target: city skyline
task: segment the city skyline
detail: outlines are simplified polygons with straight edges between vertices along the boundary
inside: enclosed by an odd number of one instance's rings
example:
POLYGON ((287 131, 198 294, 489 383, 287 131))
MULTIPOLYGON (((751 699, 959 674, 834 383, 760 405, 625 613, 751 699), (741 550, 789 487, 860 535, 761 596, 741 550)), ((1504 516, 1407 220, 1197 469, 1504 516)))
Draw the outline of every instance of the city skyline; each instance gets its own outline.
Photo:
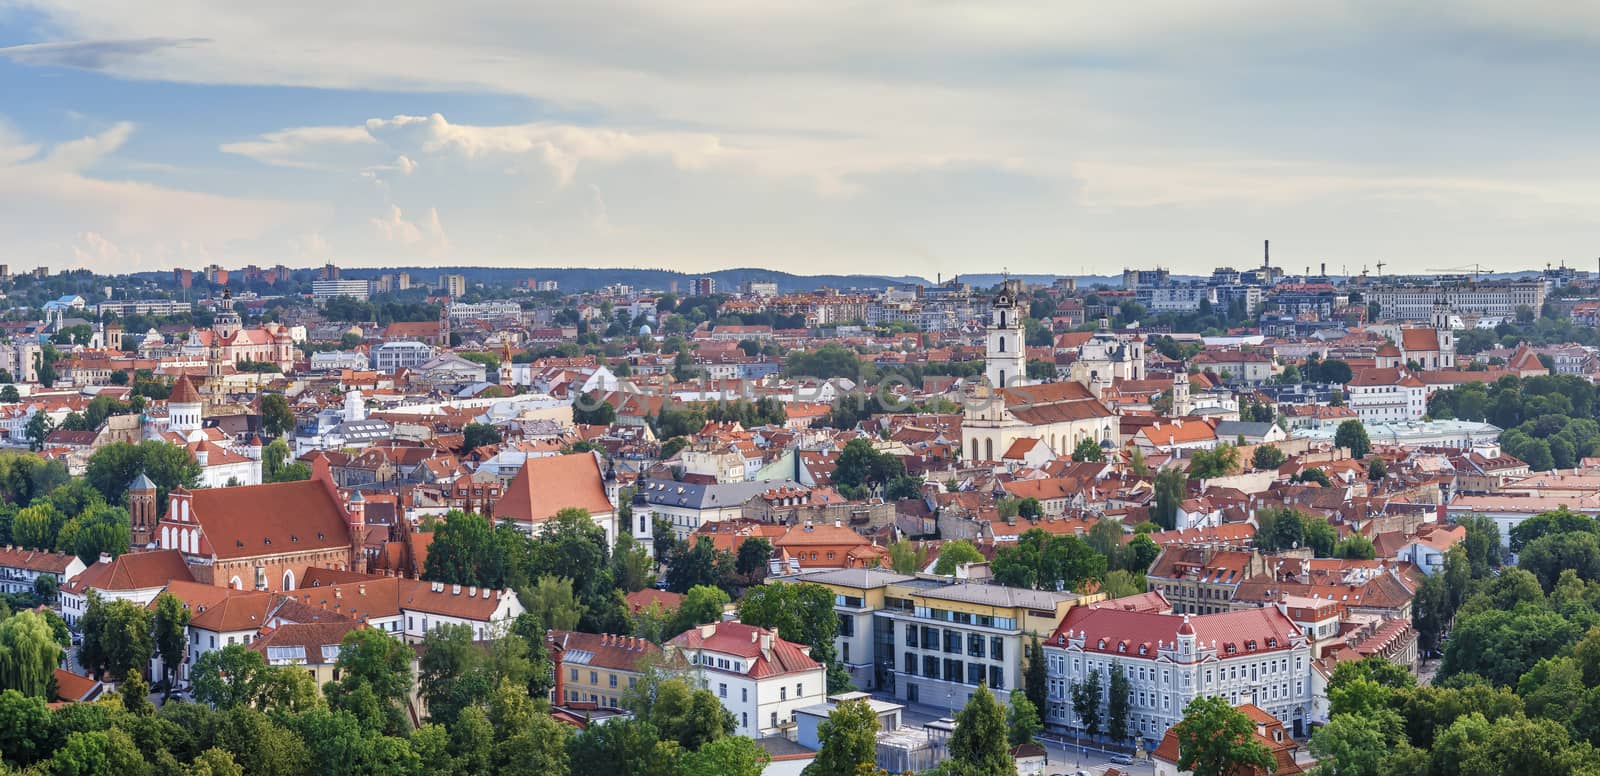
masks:
POLYGON ((1390 275, 1483 262, 1499 271, 1593 264, 1594 157, 1583 131, 1583 73, 1595 57, 1593 11, 1554 5, 1441 4, 1429 12, 1372 5, 1321 11, 1248 2, 1119 10, 970 5, 795 9, 719 7, 714 4, 482 7, 468 13, 396 6, 386 15, 307 13, 289 6, 235 10, 175 2, 124 11, 68 3, 0 4, 0 84, 13 98, 0 108, 0 247, 11 263, 120 272, 247 263, 560 267, 654 266, 694 273, 755 265, 800 274, 950 275, 1006 267, 1015 274, 1114 275, 1124 267, 1253 266, 1264 235, 1272 237, 1274 265, 1357 274, 1383 260, 1390 275))

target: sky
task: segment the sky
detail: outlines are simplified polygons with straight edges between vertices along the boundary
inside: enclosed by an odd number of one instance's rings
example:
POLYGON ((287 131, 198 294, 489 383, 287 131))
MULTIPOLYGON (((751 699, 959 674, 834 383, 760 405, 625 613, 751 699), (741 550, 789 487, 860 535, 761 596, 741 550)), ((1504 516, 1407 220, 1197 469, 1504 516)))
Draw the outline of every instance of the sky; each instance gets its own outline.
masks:
POLYGON ((1330 272, 1424 272, 1481 264, 1502 271, 1563 262, 1592 270, 1600 253, 1600 158, 1594 85, 1600 70, 1600 6, 1567 0, 1307 3, 1165 0, 1121 4, 987 0, 451 2, 43 2, 0 1, 0 264, 121 272, 207 264, 583 266, 659 267, 689 272, 758 266, 791 272, 947 276, 963 272, 1103 274, 1156 265, 1187 272, 1258 265, 1263 238, 1291 273, 1326 262, 1330 272))

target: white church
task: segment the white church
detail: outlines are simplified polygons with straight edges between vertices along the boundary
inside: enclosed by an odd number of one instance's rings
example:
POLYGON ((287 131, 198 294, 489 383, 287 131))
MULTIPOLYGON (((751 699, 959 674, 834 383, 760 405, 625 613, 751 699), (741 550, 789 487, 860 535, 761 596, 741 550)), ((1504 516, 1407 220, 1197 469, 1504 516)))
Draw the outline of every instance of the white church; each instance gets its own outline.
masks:
POLYGON ((1120 445, 1118 417, 1083 383, 1072 381, 1031 384, 1027 377, 1027 360, 1023 316, 1010 289, 1005 287, 993 300, 986 335, 986 365, 984 382, 970 387, 966 393, 962 430, 962 451, 968 462, 998 461, 1018 439, 1038 439, 1058 456, 1069 455, 1081 439, 1089 438, 1107 449, 1120 445))

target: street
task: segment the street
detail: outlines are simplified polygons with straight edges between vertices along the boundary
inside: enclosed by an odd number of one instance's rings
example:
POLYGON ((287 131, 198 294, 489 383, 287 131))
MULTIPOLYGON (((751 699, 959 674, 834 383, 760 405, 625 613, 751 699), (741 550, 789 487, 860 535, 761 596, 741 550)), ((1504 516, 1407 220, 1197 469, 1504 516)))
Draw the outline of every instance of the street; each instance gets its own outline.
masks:
MULTIPOLYGON (((1110 758, 1115 754, 1092 749, 1083 749, 1072 744, 1070 738, 1064 743, 1055 740, 1047 735, 1035 739, 1046 749, 1048 761, 1045 773, 1073 776, 1081 770, 1093 776, 1100 776, 1108 768, 1114 766, 1133 776, 1152 776, 1154 767, 1147 762, 1136 762, 1131 765, 1115 765, 1110 758)), ((874 695, 879 700, 904 705, 902 724, 913 727, 920 727, 928 723, 951 715, 948 709, 924 704, 910 704, 887 695, 874 695)))

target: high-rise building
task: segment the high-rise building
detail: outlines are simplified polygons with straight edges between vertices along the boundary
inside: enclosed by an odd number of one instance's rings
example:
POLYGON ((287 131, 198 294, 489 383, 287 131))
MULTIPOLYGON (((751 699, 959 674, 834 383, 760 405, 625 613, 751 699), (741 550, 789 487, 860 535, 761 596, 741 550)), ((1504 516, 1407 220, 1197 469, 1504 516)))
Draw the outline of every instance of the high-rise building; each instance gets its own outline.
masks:
POLYGON ((701 297, 715 295, 716 284, 714 279, 709 277, 702 277, 694 280, 692 286, 692 295, 701 297))
POLYGON ((324 280, 339 280, 341 275, 340 270, 337 266, 331 263, 327 263, 321 269, 319 273, 320 278, 324 280))
POLYGON ((466 295, 466 280, 464 275, 456 274, 441 274, 439 277, 439 287, 442 293, 451 298, 455 298, 466 295))
POLYGON ((329 300, 338 297, 350 297, 359 301, 365 301, 370 297, 371 289, 369 281, 363 280, 317 280, 312 283, 314 300, 319 304, 323 304, 329 300))
POLYGON ((398 272, 395 276, 395 290, 408 290, 411 286, 411 275, 407 272, 398 272))

